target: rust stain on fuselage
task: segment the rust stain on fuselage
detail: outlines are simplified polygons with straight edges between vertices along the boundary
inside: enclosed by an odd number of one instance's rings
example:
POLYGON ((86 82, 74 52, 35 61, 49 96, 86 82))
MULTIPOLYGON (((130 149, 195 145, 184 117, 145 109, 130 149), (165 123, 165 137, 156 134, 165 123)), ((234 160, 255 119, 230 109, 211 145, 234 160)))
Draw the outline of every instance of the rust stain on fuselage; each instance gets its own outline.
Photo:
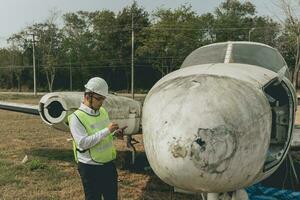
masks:
POLYGON ((175 158, 182 157, 180 158, 185 158, 187 155, 187 149, 183 146, 182 146, 179 144, 172 144, 171 146, 170 144, 170 149, 172 154, 175 158))

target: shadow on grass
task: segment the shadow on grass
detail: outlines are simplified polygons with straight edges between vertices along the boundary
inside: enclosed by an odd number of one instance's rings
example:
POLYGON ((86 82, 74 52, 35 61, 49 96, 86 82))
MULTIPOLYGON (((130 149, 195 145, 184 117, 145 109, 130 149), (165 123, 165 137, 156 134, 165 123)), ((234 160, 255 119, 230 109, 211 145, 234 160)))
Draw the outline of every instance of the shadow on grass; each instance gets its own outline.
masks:
MULTIPOLYGON (((124 170, 127 170, 138 173, 143 173, 145 172, 145 168, 149 168, 149 164, 145 154, 144 152, 137 152, 136 157, 136 161, 134 165, 131 164, 131 152, 129 151, 118 151, 117 154, 116 164, 117 168, 124 170)), ((64 161, 72 163, 76 163, 74 161, 73 149, 68 149, 46 148, 38 148, 36 149, 32 149, 25 153, 27 154, 36 157, 45 158, 43 159, 58 161, 64 161)))
POLYGON ((134 165, 133 163, 132 165, 132 155, 131 151, 118 151, 117 155, 116 164, 117 168, 124 170, 129 170, 130 172, 139 173, 145 174, 150 167, 149 163, 146 156, 145 152, 141 152, 141 151, 136 152, 135 161, 134 165))
POLYGON ((117 167, 123 170, 128 170, 133 173, 144 174, 150 177, 147 183, 145 188, 143 188, 141 199, 145 200, 149 199, 150 200, 166 200, 170 199, 175 200, 202 200, 201 195, 177 193, 175 192, 173 187, 163 182, 152 170, 147 159, 145 152, 137 152, 136 155, 135 163, 133 166, 131 163, 131 151, 119 151, 117 161, 117 167))
POLYGON ((152 173, 148 182, 142 193, 141 199, 146 200, 154 200, 152 199, 159 200, 202 200, 202 198, 200 194, 187 194, 175 192, 173 187, 165 183, 161 180, 153 173, 152 173))
MULTIPOLYGON (((145 172, 144 168, 148 166, 149 166, 146 156, 144 152, 137 152, 136 157, 136 161, 134 165, 131 164, 131 152, 129 151, 118 151, 117 155, 116 164, 119 169, 127 170, 135 172, 145 172)), ((35 149, 32 149, 25 153, 32 156, 37 157, 43 158, 48 160, 63 161, 74 163, 74 159, 73 150, 71 149, 67 149, 47 148, 39 148, 35 149)))
POLYGON ((32 156, 35 156, 43 158, 50 160, 64 161, 72 163, 74 163, 74 160, 73 151, 70 149, 44 148, 40 148, 36 149, 31 149, 29 152, 25 152, 28 154, 32 156))

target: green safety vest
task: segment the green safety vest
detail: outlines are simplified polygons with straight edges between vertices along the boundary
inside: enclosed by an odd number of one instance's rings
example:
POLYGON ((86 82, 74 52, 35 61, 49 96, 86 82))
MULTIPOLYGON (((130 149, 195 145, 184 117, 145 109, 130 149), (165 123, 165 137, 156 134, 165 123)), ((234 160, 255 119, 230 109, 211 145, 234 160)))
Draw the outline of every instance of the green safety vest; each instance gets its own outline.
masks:
MULTIPOLYGON (((75 115, 78 118, 85 128, 87 132, 88 136, 90 136, 103 129, 107 127, 109 123, 109 119, 108 114, 105 109, 101 107, 99 111, 100 114, 96 116, 92 115, 89 114, 81 110, 76 110, 73 114, 69 116, 68 115, 69 126, 70 124, 70 120, 72 115, 75 115)), ((105 137, 98 143, 94 146, 89 149, 88 150, 93 161, 101 164, 106 163, 115 159, 116 157, 116 150, 113 144, 113 138, 112 134, 110 134, 105 137)), ((81 152, 77 147, 76 143, 73 138, 73 149, 74 153, 75 161, 78 162, 77 153, 77 151, 81 152)))

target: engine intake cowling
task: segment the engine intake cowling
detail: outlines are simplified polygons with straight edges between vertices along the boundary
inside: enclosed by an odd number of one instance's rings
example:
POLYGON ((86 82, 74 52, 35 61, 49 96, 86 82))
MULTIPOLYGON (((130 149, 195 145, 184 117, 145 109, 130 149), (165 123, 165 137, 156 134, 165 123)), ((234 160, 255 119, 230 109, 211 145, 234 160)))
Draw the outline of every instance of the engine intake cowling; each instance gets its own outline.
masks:
MULTIPOLYGON (((75 111, 80 105, 83 99, 83 92, 56 92, 54 93, 48 93, 42 97, 39 103, 39 112, 41 117, 44 122, 59 130, 64 131, 69 131, 67 117, 75 111)), ((138 133, 140 130, 141 108, 141 103, 126 97, 118 96, 110 94, 106 99, 103 106, 107 111, 111 120, 119 124, 119 126, 123 126, 127 125, 128 127, 124 133, 129 135, 138 133)))

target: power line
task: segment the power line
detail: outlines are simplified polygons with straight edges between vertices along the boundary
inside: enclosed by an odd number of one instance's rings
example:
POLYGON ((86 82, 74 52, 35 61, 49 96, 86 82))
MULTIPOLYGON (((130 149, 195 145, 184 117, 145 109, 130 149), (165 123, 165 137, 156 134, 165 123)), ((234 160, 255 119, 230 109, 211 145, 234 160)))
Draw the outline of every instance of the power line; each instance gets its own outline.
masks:
MULTIPOLYGON (((90 65, 76 66, 72 66, 73 69, 92 69, 109 68, 119 68, 128 69, 130 68, 130 64, 123 64, 121 65, 90 65)), ((31 69, 34 67, 30 66, 0 66, 0 69, 31 69)), ((137 67, 153 67, 157 65, 153 64, 153 63, 151 64, 138 63, 134 65, 137 67)), ((54 70, 67 69, 69 70, 69 66, 65 65, 63 66, 53 66, 48 68, 53 68, 54 70)), ((47 69, 48 67, 41 65, 39 66, 40 70, 44 70, 47 69)), ((165 67, 166 68, 171 66, 165 65, 161 66, 161 65, 158 67, 163 68, 165 67)))
MULTIPOLYGON (((250 30, 254 27, 231 27, 213 28, 186 28, 180 27, 164 26, 160 26, 158 27, 145 27, 145 29, 162 30, 191 30, 208 31, 216 31, 233 30, 250 30)), ((261 30, 271 30, 276 28, 270 27, 255 27, 256 29, 261 30)))
MULTIPOLYGON (((272 29, 283 30, 278 27, 273 27, 269 26, 263 27, 232 27, 212 28, 194 28, 192 27, 188 28, 188 26, 178 25, 169 25, 149 26, 144 26, 136 25, 134 26, 135 30, 138 28, 148 30, 171 30, 169 31, 178 30, 188 30, 195 31, 193 30, 204 31, 216 31, 235 30, 250 30, 253 28, 257 29, 258 30, 274 30, 272 29)), ((97 33, 103 33, 101 32, 107 33, 120 32, 127 31, 131 31, 131 26, 126 26, 121 28, 107 27, 102 27, 102 30, 97 33), (106 29, 104 28, 110 28, 110 30, 106 29)), ((1 41, 2 40, 5 40, 9 37, 4 36, 0 36, 1 41)), ((91 31, 91 33, 95 32, 96 31, 91 31)))
POLYGON ((32 64, 31 66, 26 65, 28 66, 18 66, 11 65, 7 66, 0 66, 1 69, 20 69, 24 68, 24 69, 28 68, 32 69, 33 68, 32 64))
MULTIPOLYGON (((63 66, 70 66, 71 64, 72 68, 74 68, 78 67, 78 68, 87 66, 91 66, 95 65, 99 67, 103 66, 106 67, 126 66, 130 65, 130 58, 126 58, 128 59, 122 59, 122 63, 124 63, 125 62, 126 64, 111 63, 107 65, 98 65, 99 62, 95 61, 85 61, 83 65, 83 63, 75 62, 67 62, 55 65, 53 66, 56 68, 63 68, 63 66), (126 62, 124 61, 127 61, 127 64, 126 62)), ((154 62, 156 61, 167 60, 171 60, 175 61, 177 60, 181 60, 185 58, 184 56, 179 57, 173 56, 168 56, 164 57, 147 57, 135 59, 140 62, 149 63, 150 61, 154 62)), ((0 66, 0 68, 8 68, 6 69, 13 68, 31 68, 34 66, 30 65, 23 65, 25 66, 19 65, 9 65, 5 66, 0 66)), ((121 60, 119 59, 105 59, 103 60, 108 61, 121 62, 121 60)), ((38 65, 39 68, 45 68, 45 65, 38 65)))

